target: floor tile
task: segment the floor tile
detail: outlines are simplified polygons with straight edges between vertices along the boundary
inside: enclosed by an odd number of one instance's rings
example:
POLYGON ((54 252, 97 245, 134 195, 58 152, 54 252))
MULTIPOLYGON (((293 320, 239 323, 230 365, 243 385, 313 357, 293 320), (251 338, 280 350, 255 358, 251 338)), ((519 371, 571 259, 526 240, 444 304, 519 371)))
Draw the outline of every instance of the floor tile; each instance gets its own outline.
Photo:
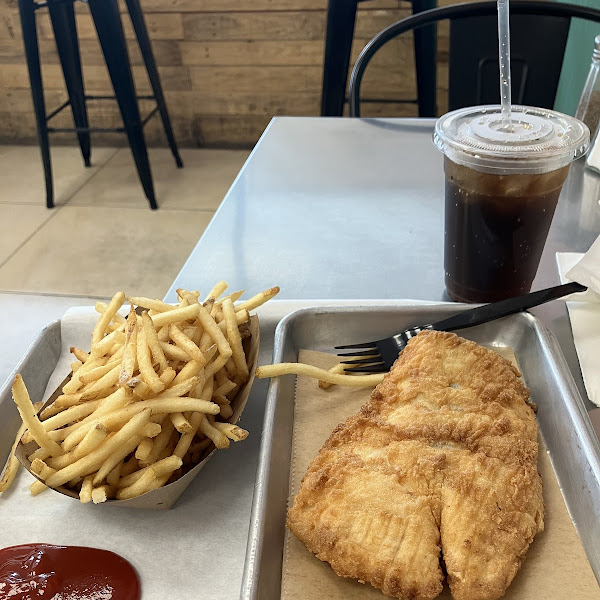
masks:
POLYGON ((0 346, 0 389, 26 351, 30 344, 44 327, 53 321, 61 317, 67 309, 73 306, 92 305, 99 299, 106 300, 102 298, 92 298, 0 293, 0 331, 2 331, 2 342, 0 346))
MULTIPOLYGON (((0 203, 34 204, 45 208, 46 200, 44 177, 39 148, 35 146, 0 146, 0 203)), ((79 147, 51 146, 51 156, 54 184, 55 205, 61 206, 115 154, 116 148, 92 148, 92 167, 84 167, 79 147)))
POLYGON ((51 218, 55 213, 42 206, 11 204, 0 204, 0 221, 3 225, 0 240, 0 265, 47 220, 51 218))
POLYGON ((73 295, 112 296, 115 291, 122 290, 129 294, 163 297, 212 217, 212 212, 198 212, 167 210, 155 211, 121 208, 65 206, 58 211, 0 270, 0 291, 26 292, 73 295))
MULTIPOLYGON (((247 158, 250 151, 242 150, 182 149, 181 153, 185 168, 178 170, 169 149, 158 148, 149 150, 151 166, 158 204, 161 208, 195 210, 216 210, 247 158)), ((148 204, 141 187, 129 148, 123 148, 113 157, 101 171, 70 200, 69 205, 109 206, 147 208, 148 204)))

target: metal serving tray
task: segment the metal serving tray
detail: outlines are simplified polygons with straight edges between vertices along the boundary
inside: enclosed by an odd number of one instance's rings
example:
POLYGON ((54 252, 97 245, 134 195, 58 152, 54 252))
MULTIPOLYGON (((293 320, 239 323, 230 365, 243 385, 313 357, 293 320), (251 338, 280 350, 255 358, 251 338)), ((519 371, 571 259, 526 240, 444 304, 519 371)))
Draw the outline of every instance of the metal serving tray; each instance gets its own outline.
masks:
POLYGON ((16 373, 20 373, 27 382, 27 387, 31 397, 34 402, 42 399, 50 377, 54 370, 61 352, 61 332, 60 321, 56 320, 43 329, 31 343, 24 356, 4 384, 0 380, 0 428, 0 470, 4 464, 5 458, 9 456, 10 450, 21 421, 17 408, 11 397, 11 387, 16 373))
MULTIPOLYGON (((581 539, 596 578, 600 581, 600 446, 580 396, 556 339, 535 317, 528 313, 521 313, 457 333, 486 346, 508 346, 513 347, 533 400, 538 404, 538 424, 569 511, 581 539)), ((273 600, 280 597, 286 509, 288 499, 293 426, 293 406, 295 390, 295 375, 289 375, 272 380, 269 387, 241 593, 241 600, 273 600)), ((283 318, 276 330, 273 362, 295 362, 301 349, 331 352, 336 344, 362 342, 386 337, 411 326, 434 322, 468 308, 463 305, 435 305, 398 307, 387 305, 363 307, 325 307, 301 309, 283 318)))

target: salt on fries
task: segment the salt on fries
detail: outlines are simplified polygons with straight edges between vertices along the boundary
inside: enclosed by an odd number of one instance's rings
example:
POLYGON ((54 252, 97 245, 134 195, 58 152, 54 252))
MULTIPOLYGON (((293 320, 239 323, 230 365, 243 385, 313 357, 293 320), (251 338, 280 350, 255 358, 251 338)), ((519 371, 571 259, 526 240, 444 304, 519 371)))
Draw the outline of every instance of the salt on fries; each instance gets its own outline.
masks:
POLYGON ((14 452, 19 440, 24 444, 34 441, 39 448, 28 456, 31 471, 40 479, 29 488, 34 496, 48 487, 66 486, 77 492, 82 503, 134 498, 175 480, 200 461, 211 447, 227 448, 231 442, 247 438, 248 431, 226 421, 234 414, 230 404, 249 379, 249 367, 242 340, 250 336, 249 312, 277 294, 280 288, 272 288, 236 305, 242 291, 220 298, 229 285, 219 281, 204 301, 199 300, 201 294, 181 289, 177 291, 180 302, 174 306, 144 297, 130 297, 131 309, 126 319, 118 312, 127 299, 121 291, 107 304, 96 304, 100 317, 93 331, 90 352, 72 348, 75 359, 70 380, 63 386, 62 394, 38 416, 21 376, 17 375, 12 388, 13 397, 23 421, 0 484, 0 493, 10 487, 18 467, 14 452))

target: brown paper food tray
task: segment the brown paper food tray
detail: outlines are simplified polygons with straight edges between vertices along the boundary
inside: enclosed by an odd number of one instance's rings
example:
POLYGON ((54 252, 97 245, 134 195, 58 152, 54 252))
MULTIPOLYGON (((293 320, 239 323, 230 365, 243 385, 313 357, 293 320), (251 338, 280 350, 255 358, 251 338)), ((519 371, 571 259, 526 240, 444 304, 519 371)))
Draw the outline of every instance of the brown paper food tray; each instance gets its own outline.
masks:
MULTIPOLYGON (((590 600, 600 598, 600 590, 563 500, 556 478, 543 444, 540 439, 538 466, 542 476, 544 500, 546 508, 545 530, 537 535, 527 553, 524 563, 503 597, 507 600, 563 600, 567 598, 590 600)), ((297 378, 296 383, 292 461, 290 476, 290 503, 297 492, 301 479, 309 464, 337 424, 358 410, 370 396, 371 388, 345 388, 334 386, 327 390, 319 390, 316 381, 306 378, 297 378)), ((300 600, 321 598, 329 600, 381 600, 385 597, 381 591, 369 585, 337 576, 329 564, 318 559, 286 527, 282 571, 281 600, 300 600)), ((311 351, 300 350, 299 361, 329 369, 338 360, 334 357, 311 351)), ((512 349, 493 347, 496 351, 506 359, 516 363, 512 349)), ((448 600, 452 597, 445 581, 444 590, 438 598, 448 600)))
MULTIPOLYGON (((124 500, 108 500, 101 504, 131 508, 160 509, 168 509, 172 507, 213 454, 216 449, 211 445, 200 462, 174 482, 135 498, 124 500)), ((258 359, 260 340, 260 329, 257 315, 252 315, 250 319, 250 337, 245 348, 249 369, 249 379, 236 396, 232 403, 233 414, 227 421, 234 424, 238 422, 246 405, 253 382, 258 359)), ((28 472, 39 479, 31 470, 31 464, 27 457, 37 450, 39 446, 34 442, 27 444, 19 443, 15 451, 15 455, 28 472)), ((40 412, 55 401, 62 392, 62 388, 72 375, 69 375, 59 386, 44 404, 40 412)), ((60 486, 51 490, 64 495, 79 500, 79 496, 75 491, 64 486, 60 486)))

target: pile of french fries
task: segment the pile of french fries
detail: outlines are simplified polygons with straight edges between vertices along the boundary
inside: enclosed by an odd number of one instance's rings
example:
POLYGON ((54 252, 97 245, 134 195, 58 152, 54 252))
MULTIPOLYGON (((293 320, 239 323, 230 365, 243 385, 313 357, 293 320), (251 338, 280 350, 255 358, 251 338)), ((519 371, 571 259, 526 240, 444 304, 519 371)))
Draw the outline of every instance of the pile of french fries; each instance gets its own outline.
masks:
MULTIPOLYGON (((233 414, 231 402, 249 379, 249 368, 242 340, 250 335, 249 312, 276 295, 280 288, 272 288, 236 305, 243 292, 222 296, 228 286, 220 281, 202 302, 197 291, 178 290, 179 305, 173 305, 143 297, 129 297, 131 307, 126 318, 118 312, 126 300, 125 293, 118 292, 108 305, 100 303, 95 307, 101 314, 93 331, 90 353, 71 347, 76 360, 72 365, 72 375, 62 388, 62 393, 38 415, 19 374, 11 390, 24 424, 14 444, 36 442, 38 448, 29 455, 30 469, 38 478, 29 489, 35 495, 47 488, 66 487, 77 492, 81 501, 99 503, 114 498, 121 500, 133 498, 174 481, 200 461, 214 447, 222 449, 247 437, 248 432, 227 421, 233 414)), ((0 484, 0 492, 9 488, 16 472, 18 461, 11 455, 0 484)))

